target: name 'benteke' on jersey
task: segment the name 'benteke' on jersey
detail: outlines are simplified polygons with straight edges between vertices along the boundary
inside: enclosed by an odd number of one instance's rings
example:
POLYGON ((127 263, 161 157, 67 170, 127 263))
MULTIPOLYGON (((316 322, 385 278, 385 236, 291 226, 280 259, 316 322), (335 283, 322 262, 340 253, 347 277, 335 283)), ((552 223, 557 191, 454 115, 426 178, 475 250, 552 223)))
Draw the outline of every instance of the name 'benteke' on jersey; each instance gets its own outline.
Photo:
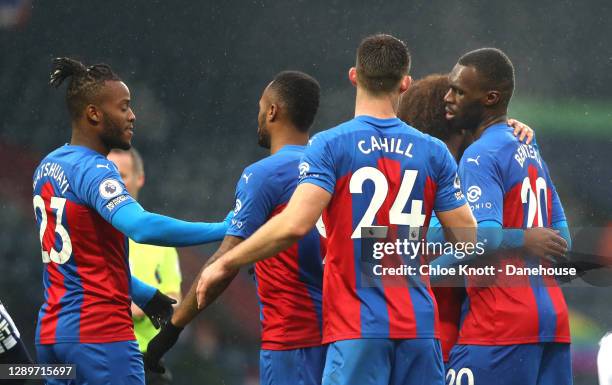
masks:
MULTIPOLYGON (((513 134, 513 129, 503 122, 487 128, 479 139, 466 149, 459 166, 459 176, 472 211, 478 222, 494 221, 506 228, 550 227, 554 224, 566 221, 564 211, 546 165, 535 142, 530 145, 521 144, 513 134), (469 159, 480 159, 476 163, 469 159)), ((463 304, 458 344, 503 345, 551 342, 570 343, 570 336, 567 306, 563 294, 554 277, 548 276, 526 276, 518 277, 499 272, 492 281, 489 277, 485 286, 478 277, 469 277, 466 281, 467 298, 463 304)), ((549 261, 527 258, 512 250, 505 250, 496 263, 496 268, 506 271, 505 265, 512 265, 518 268, 544 266, 551 266, 549 261)))
MULTIPOLYGON (((357 338, 387 338, 402 339, 439 337, 436 304, 427 277, 382 277, 373 284, 366 282, 368 264, 362 261, 361 249, 362 245, 361 229, 370 226, 388 226, 392 232, 399 225, 422 227, 428 225, 432 210, 441 211, 451 210, 465 204, 465 199, 460 190, 456 172, 456 164, 445 145, 440 141, 413 128, 398 119, 379 119, 368 116, 360 116, 313 137, 300 164, 300 183, 315 184, 333 195, 323 215, 327 236, 327 253, 325 258, 323 304, 324 343, 357 338)), ((384 258, 380 261, 387 267, 410 262, 384 258)))

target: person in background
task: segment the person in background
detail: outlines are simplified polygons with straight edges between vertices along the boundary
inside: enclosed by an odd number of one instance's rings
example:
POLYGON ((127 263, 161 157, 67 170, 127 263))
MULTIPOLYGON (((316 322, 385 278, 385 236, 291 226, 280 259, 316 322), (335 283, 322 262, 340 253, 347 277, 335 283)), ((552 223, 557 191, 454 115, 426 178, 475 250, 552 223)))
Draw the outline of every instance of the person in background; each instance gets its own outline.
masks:
MULTIPOLYGON (((176 300, 177 304, 181 299, 181 274, 177 250, 172 247, 165 247, 138 243, 129 239, 129 258, 132 274, 142 281, 156 288, 166 295, 176 300)), ((114 149, 107 156, 117 167, 121 177, 130 195, 137 200, 140 191, 144 185, 145 181, 144 163, 138 151, 133 147, 128 150, 114 149)), ((140 351, 144 354, 150 340, 157 334, 157 330, 142 310, 133 301, 131 305, 132 318, 134 322, 134 330, 140 351)), ((152 372, 145 369, 145 381, 147 385, 163 385, 172 383, 172 377, 169 370, 162 374, 152 372)))

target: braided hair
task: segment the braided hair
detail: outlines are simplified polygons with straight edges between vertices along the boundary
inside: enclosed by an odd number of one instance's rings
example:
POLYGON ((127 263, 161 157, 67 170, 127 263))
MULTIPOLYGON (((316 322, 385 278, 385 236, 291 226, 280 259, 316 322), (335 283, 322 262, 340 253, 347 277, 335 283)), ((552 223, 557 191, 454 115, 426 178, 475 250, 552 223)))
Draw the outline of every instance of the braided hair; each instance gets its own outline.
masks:
POLYGON ((82 63, 76 60, 65 57, 53 59, 53 66, 49 82, 51 86, 58 88, 66 78, 71 77, 66 94, 66 101, 69 113, 73 119, 79 118, 84 108, 96 98, 106 81, 121 81, 118 75, 114 73, 109 65, 105 64, 97 64, 87 67, 82 63))

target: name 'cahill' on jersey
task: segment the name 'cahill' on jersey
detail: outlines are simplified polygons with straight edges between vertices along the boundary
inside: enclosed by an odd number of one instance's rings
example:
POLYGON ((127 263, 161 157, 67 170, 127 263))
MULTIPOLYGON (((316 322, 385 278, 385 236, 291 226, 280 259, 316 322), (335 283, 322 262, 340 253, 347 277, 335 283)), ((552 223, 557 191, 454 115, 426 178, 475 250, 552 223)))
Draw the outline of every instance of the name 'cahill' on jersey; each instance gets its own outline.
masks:
MULTIPOLYGON (((398 119, 379 119, 367 116, 359 117, 314 136, 300 164, 301 182, 315 184, 332 194, 332 198, 323 215, 328 241, 325 262, 323 292, 324 343, 357 338, 438 338, 436 303, 426 277, 400 277, 400 281, 383 277, 373 284, 365 281, 364 277, 371 277, 370 264, 363 262, 361 252, 361 228, 372 226, 389 226, 392 233, 400 225, 415 227, 427 226, 432 210, 441 211, 451 210, 465 204, 465 200, 460 190, 456 172, 456 165, 444 143, 407 125, 398 119)), ((410 263, 386 258, 381 259, 383 264, 410 263)))
MULTIPOLYGON (((459 173, 463 189, 477 221, 494 221, 507 228, 549 227, 566 219, 559 197, 553 184, 547 166, 540 155, 537 145, 522 144, 512 134, 512 129, 504 123, 494 125, 486 129, 481 137, 466 150, 460 162, 459 173)), ((495 281, 484 285, 473 281, 479 278, 470 277, 467 282, 467 297, 462 310, 462 321, 458 344, 500 345, 551 342, 570 343, 570 336, 567 306, 560 288, 553 277, 532 276, 528 277, 510 277, 496 273, 495 281)), ((519 267, 532 267, 549 262, 521 258, 510 251, 504 251, 502 257, 498 262, 503 273, 503 265, 513 265, 519 267)))
POLYGON ((130 277, 127 238, 110 224, 113 214, 121 207, 134 201, 127 191, 114 164, 99 153, 82 146, 65 145, 48 154, 36 169, 33 178, 33 198, 34 212, 40 235, 42 261, 44 265, 43 280, 45 301, 39 312, 36 335, 36 344, 51 344, 61 342, 100 343, 134 340, 133 326, 130 314, 130 277))

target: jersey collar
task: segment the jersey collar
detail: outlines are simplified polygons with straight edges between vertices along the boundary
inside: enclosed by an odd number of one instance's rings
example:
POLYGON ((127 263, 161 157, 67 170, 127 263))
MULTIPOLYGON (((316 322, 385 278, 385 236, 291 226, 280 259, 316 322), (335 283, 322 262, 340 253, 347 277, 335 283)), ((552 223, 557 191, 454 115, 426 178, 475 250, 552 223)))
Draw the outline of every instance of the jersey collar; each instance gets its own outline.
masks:
POLYGON ((354 118, 359 121, 368 123, 378 127, 390 127, 398 125, 401 122, 399 118, 395 117, 393 118, 382 119, 367 115, 359 115, 354 118))
POLYGON ((301 145, 284 145, 284 146, 280 148, 277 152, 287 151, 294 150, 303 151, 305 148, 305 146, 301 145))

